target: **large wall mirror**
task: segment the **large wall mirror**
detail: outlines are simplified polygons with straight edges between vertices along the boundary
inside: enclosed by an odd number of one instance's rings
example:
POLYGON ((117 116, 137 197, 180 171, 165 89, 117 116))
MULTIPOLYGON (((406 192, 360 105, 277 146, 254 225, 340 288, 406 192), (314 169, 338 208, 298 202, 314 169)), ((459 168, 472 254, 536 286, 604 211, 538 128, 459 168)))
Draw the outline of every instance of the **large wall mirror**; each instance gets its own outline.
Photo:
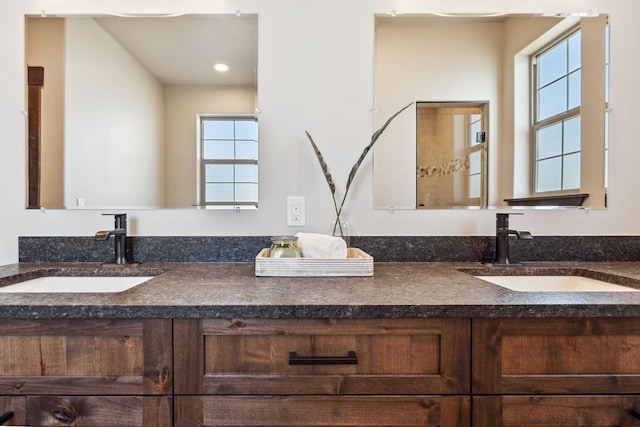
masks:
POLYGON ((26 17, 27 66, 29 77, 29 103, 35 103, 29 114, 29 207, 55 209, 200 207, 241 209, 257 207, 257 84, 258 16, 237 14, 151 17, 106 16, 26 17), (39 116, 39 128, 31 129, 34 114, 39 116), (215 64, 222 64, 228 69, 214 70, 215 64))
POLYGON ((396 118, 374 150, 374 207, 378 209, 501 208, 511 206, 535 208, 565 207, 606 208, 608 143, 607 132, 608 70, 608 20, 606 15, 585 14, 581 16, 512 14, 487 16, 443 15, 381 15, 376 17, 374 82, 375 128, 380 127, 389 116, 411 101, 415 102, 413 110, 407 110, 396 118))

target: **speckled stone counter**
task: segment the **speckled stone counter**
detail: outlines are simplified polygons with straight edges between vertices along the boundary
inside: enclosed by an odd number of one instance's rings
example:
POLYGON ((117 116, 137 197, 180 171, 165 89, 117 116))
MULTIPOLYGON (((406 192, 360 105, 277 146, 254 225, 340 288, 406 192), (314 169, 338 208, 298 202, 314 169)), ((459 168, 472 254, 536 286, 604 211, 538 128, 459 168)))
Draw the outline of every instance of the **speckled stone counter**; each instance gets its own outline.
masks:
MULTIPOLYGON (((129 259, 138 262, 252 262, 261 249, 270 246, 270 236, 138 236, 127 238, 129 259)), ((495 256, 495 236, 351 236, 351 246, 359 248, 371 255, 378 262, 491 262, 495 256)), ((534 240, 510 240, 511 258, 522 261, 569 262, 631 262, 640 260, 640 236, 539 236, 534 234, 534 240)), ((114 241, 96 241, 93 236, 62 237, 58 236, 48 237, 24 236, 19 238, 19 262, 107 262, 114 259, 114 241)))
MULTIPOLYGON (((107 273, 127 275, 132 273, 141 275, 162 273, 141 285, 120 293, 16 294, 0 293, 0 318, 296 318, 439 317, 640 317, 640 292, 558 293, 516 292, 481 280, 459 269, 490 269, 493 274, 502 274, 519 267, 492 267, 477 263, 375 263, 374 277, 302 278, 255 277, 253 263, 147 263, 134 268, 112 268, 107 273)), ((16 276, 31 277, 46 274, 71 275, 104 275, 105 267, 90 263, 21 263, 0 267, 0 287, 13 283, 16 276)), ((531 272, 544 268, 579 268, 603 275, 617 275, 626 284, 640 289, 640 263, 539 263, 524 265, 531 272)))

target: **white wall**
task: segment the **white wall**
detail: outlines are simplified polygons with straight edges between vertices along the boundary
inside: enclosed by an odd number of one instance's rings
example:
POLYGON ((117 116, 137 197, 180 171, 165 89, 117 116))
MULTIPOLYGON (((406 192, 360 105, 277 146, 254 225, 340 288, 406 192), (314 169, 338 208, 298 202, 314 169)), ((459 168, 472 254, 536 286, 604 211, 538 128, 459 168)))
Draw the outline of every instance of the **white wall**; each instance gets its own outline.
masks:
POLYGON ((165 177, 166 181, 165 196, 166 206, 181 207, 197 205, 198 199, 198 163, 199 159, 197 149, 197 116, 204 113, 213 114, 254 114, 256 106, 256 100, 255 87, 234 87, 228 88, 171 86, 165 88, 165 177))
MULTIPOLYGON (((639 170, 640 146, 633 141, 637 126, 635 103, 640 93, 640 52, 636 45, 640 29, 637 24, 640 7, 638 0, 543 0, 535 2, 506 2, 502 0, 487 0, 481 4, 475 0, 352 0, 231 0, 219 3, 206 0, 191 0, 178 3, 168 0, 59 0, 54 3, 43 0, 2 1, 0 50, 4 65, 0 69, 0 174, 0 217, 0 264, 17 261, 17 237, 23 235, 92 235, 98 230, 112 225, 112 219, 100 216, 101 211, 48 211, 44 213, 25 210, 25 166, 24 13, 95 13, 108 11, 132 13, 200 12, 233 13, 237 10, 259 14, 259 102, 262 113, 260 117, 260 207, 258 211, 241 213, 185 210, 129 211, 133 235, 271 235, 299 231, 286 226, 286 194, 298 194, 307 196, 307 230, 325 231, 332 216, 329 192, 304 135, 308 129, 323 151, 340 189, 344 186, 348 171, 368 142, 372 131, 374 13, 384 13, 394 9, 400 12, 528 12, 584 9, 610 13, 611 27, 611 172, 608 210, 585 212, 532 211, 511 221, 514 227, 526 227, 535 235, 639 234, 640 228, 637 213, 640 208, 637 186, 639 170)), ((354 235, 490 235, 494 233, 495 211, 373 211, 371 162, 367 161, 355 181, 346 211, 354 235)))
POLYGON ((84 199, 86 206, 94 207, 123 205, 150 206, 164 205, 164 150, 163 131, 164 105, 162 85, 92 19, 88 18, 66 19, 65 78, 65 206, 74 207, 78 198, 84 199))

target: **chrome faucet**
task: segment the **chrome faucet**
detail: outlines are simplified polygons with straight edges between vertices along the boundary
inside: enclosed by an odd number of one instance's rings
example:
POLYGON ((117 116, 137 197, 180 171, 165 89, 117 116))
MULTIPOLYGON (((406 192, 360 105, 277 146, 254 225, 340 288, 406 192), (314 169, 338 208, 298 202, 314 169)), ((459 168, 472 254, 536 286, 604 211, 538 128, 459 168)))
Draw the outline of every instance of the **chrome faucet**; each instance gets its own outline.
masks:
POLYGON ((115 229, 110 231, 98 231, 95 235, 96 240, 106 241, 111 235, 114 235, 115 243, 115 264, 120 265, 127 264, 126 255, 127 227, 127 214, 102 214, 105 215, 114 215, 115 219, 115 229))
MULTIPOLYGON (((514 263, 509 260, 509 235, 511 234, 515 235, 517 239, 528 240, 534 239, 529 231, 521 231, 509 229, 509 213, 496 213, 496 246, 495 244, 496 253, 494 265, 518 265, 518 263, 514 263)), ((522 215, 520 212, 516 215, 522 215)))

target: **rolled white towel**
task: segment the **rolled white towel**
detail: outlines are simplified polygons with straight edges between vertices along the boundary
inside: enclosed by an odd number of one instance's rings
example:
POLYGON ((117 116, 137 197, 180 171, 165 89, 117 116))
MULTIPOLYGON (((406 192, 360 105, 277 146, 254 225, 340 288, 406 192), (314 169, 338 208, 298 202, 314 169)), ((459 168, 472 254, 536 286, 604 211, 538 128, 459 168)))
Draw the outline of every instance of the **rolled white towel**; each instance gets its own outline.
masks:
POLYGON ((297 232, 296 237, 298 238, 297 247, 303 258, 347 258, 347 248, 346 243, 342 238, 323 234, 297 232))

